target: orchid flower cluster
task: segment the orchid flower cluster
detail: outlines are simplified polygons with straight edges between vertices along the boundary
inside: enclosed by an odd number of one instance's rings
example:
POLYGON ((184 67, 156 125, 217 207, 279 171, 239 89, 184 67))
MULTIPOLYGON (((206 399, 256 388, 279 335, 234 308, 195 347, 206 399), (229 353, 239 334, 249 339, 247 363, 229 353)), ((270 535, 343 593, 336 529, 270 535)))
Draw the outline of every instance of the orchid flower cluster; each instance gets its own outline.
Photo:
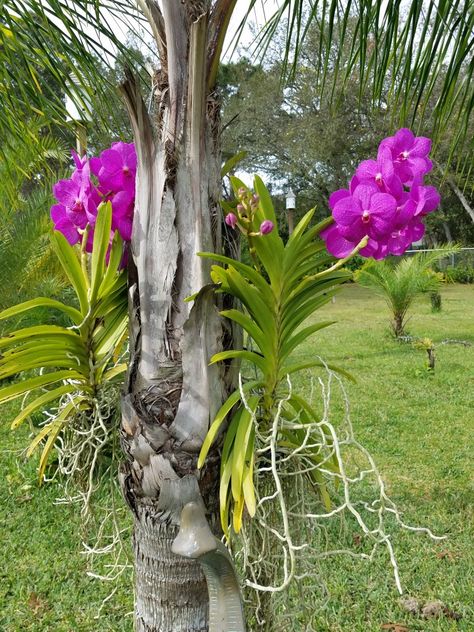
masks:
POLYGON ((382 259, 390 255, 401 255, 416 241, 423 237, 425 229, 422 219, 438 207, 441 198, 435 187, 424 185, 423 178, 432 168, 432 163, 428 156, 431 148, 431 140, 426 137, 416 137, 408 128, 402 128, 393 136, 386 138, 380 143, 376 160, 366 160, 359 164, 348 188, 336 191, 328 198, 334 223, 321 233, 328 251, 337 258, 345 258, 355 251, 365 237, 367 243, 358 251, 361 256, 382 259))
POLYGON ((259 195, 251 193, 248 189, 242 187, 237 190, 237 199, 238 203, 236 207, 236 213, 232 212, 228 212, 225 217, 225 222, 229 227, 238 229, 247 237, 263 236, 272 232, 274 228, 274 223, 270 220, 266 219, 260 223, 259 231, 252 230, 252 225, 255 214, 259 206, 259 195))
POLYGON ((85 252, 92 252, 94 229, 100 204, 109 201, 112 205, 112 220, 111 241, 116 230, 125 243, 131 240, 135 194, 135 180, 137 165, 135 147, 133 143, 116 142, 108 149, 102 152, 99 157, 79 157, 76 152, 72 152, 76 167, 70 179, 61 180, 54 185, 53 193, 58 203, 51 207, 51 216, 55 229, 63 234, 71 245, 84 241, 85 252))

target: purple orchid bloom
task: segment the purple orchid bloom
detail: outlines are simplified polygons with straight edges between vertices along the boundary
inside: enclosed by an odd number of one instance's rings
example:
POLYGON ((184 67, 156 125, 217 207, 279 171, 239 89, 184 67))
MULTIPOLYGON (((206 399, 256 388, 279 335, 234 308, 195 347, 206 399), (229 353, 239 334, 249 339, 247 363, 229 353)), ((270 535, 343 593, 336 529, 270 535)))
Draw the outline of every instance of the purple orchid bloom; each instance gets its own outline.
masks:
POLYGON ((234 229, 238 222, 237 216, 234 213, 230 212, 225 216, 225 224, 234 229))
POLYGON ((325 241, 328 252, 337 258, 345 258, 352 252, 356 244, 350 241, 343 236, 340 231, 340 227, 337 225, 332 225, 325 229, 320 233, 320 237, 325 241))
POLYGON ((404 226, 392 232, 387 240, 387 246, 390 254, 398 256, 402 255, 413 243, 421 239, 425 232, 425 225, 417 218, 414 219, 404 226))
POLYGON ((272 221, 267 219, 263 221, 260 225, 260 231, 261 235, 266 235, 272 232, 274 228, 274 225, 272 221))
POLYGON ((137 158, 134 143, 129 143, 118 142, 113 144, 111 148, 102 152, 100 156, 100 169, 97 171, 99 165, 95 160, 93 166, 94 172, 97 172, 97 176, 102 189, 115 191, 124 190, 134 195, 135 191, 135 180, 137 165, 137 158))
POLYGON ((390 149, 382 144, 378 151, 377 160, 368 160, 361 162, 356 171, 356 176, 361 184, 375 184, 378 188, 380 192, 388 193, 399 199, 403 192, 402 182, 395 172, 395 168, 390 149))
POLYGON ((134 204, 134 196, 127 191, 120 191, 111 198, 112 206, 112 230, 118 230, 121 237, 124 241, 131 241, 133 220, 134 204))
MULTIPOLYGON (((134 145, 120 142, 112 144, 112 148, 101 153, 101 157, 80 157, 75 151, 71 152, 76 168, 70 179, 60 181, 54 185, 53 192, 58 202, 50 210, 55 229, 63 233, 70 244, 74 245, 81 240, 81 235, 87 227, 89 231, 85 251, 91 253, 93 248, 94 230, 99 206, 103 202, 111 200, 112 206, 112 228, 110 238, 111 244, 114 232, 118 231, 123 241, 130 241, 132 233, 135 193, 136 155, 134 145), (91 173, 98 181, 100 186, 95 186, 91 179, 91 173)), ((125 256, 122 265, 126 264, 125 256)))
POLYGON ((53 193, 59 203, 63 205, 70 220, 79 228, 84 229, 89 222, 95 222, 95 218, 97 214, 97 205, 92 192, 93 188, 90 179, 90 171, 87 161, 81 169, 73 172, 71 179, 61 180, 53 186, 53 193))
POLYGON ((320 232, 329 252, 339 258, 347 257, 365 235, 369 238, 367 245, 359 251, 362 256, 381 259, 391 254, 400 255, 413 243, 423 236, 425 228, 421 220, 427 214, 435 210, 441 201, 436 187, 423 185, 423 177, 433 166, 428 157, 432 141, 424 137, 416 137, 409 129, 403 128, 391 137, 387 138, 380 144, 376 160, 366 160, 359 165, 348 189, 341 189, 331 194, 329 204, 336 224, 320 232))
POLYGON ((72 246, 79 242, 80 236, 76 227, 68 216, 66 211, 66 207, 62 204, 56 204, 51 207, 50 214, 52 220, 54 224, 54 230, 61 232, 72 246))
POLYGON ((377 237, 382 237, 391 230, 396 213, 397 203, 392 195, 385 193, 380 193, 375 185, 367 185, 361 184, 355 188, 353 195, 342 198, 334 205, 333 216, 336 222, 343 230, 343 236, 347 239, 357 243, 365 234, 377 241, 377 237))
POLYGON ((76 169, 80 171, 85 165, 89 161, 87 155, 80 157, 78 153, 73 149, 72 148, 71 153, 72 157, 76 167, 76 169))
POLYGON ((341 189, 337 190, 330 195, 329 200, 329 206, 331 210, 334 210, 334 206, 339 200, 352 195, 355 189, 360 183, 356 175, 354 175, 351 180, 349 184, 349 189, 341 189))
POLYGON ((432 168, 432 163, 428 156, 431 149, 431 139, 424 137, 415 137, 412 131, 406 128, 403 128, 397 131, 395 135, 382 141, 381 146, 386 147, 390 149, 395 171, 403 184, 410 184, 415 178, 420 177, 429 172, 432 168))
POLYGON ((413 183, 410 193, 411 199, 416 203, 415 216, 424 216, 433 211, 439 206, 441 199, 440 194, 434 186, 424 185, 421 184, 421 178, 417 178, 413 183))

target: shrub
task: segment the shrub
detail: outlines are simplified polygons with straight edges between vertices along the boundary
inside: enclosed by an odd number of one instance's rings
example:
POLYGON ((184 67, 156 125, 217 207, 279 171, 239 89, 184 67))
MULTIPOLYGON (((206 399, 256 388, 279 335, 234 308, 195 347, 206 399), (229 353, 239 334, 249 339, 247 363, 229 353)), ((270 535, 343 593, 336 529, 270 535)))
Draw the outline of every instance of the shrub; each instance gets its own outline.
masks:
POLYGON ((453 283, 457 283, 466 284, 474 283, 474 267, 466 265, 459 266, 448 266, 444 272, 447 282, 453 283))

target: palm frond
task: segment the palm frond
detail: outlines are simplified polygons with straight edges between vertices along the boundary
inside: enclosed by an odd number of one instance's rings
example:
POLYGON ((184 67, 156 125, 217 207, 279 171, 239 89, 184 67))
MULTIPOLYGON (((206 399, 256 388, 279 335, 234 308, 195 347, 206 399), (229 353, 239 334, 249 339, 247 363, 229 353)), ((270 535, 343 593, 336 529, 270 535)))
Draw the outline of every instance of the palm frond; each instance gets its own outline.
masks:
MULTIPOLYGON (((393 124, 407 124, 419 130, 425 126, 425 119, 429 116, 430 131, 437 140, 449 126, 451 141, 447 158, 452 158, 456 148, 463 148, 463 162, 458 169, 471 159, 474 147, 471 131, 474 102, 474 13, 471 0, 438 1, 414 0, 406 7, 401 0, 384 3, 367 0, 310 0, 280 0, 275 11, 261 32, 258 40, 260 55, 266 52, 272 38, 284 21, 286 48, 283 65, 287 75, 291 75, 299 61, 301 47, 313 24, 319 29, 318 43, 314 54, 318 71, 318 87, 321 97, 327 95, 333 100, 335 86, 342 76, 347 90, 371 94, 373 107, 384 109, 389 105, 398 118, 393 124), (430 113, 433 100, 435 104, 434 119, 430 113)), ((0 92, 0 130, 27 139, 32 136, 24 124, 24 112, 35 112, 46 121, 64 121, 63 94, 72 94, 67 79, 73 71, 88 91, 106 100, 110 90, 110 81, 102 67, 112 65, 117 54, 132 62, 122 30, 131 30, 137 35, 146 21, 133 0, 85 0, 72 3, 65 0, 51 0, 46 3, 39 0, 4 0, 0 9, 0 82, 15 89, 0 92), (42 71, 49 72, 56 82, 56 91, 40 80, 42 71)), ((220 20, 221 28, 226 28, 235 3, 228 0, 214 0, 208 3, 211 17, 223 10, 225 19, 220 20)), ((260 0, 249 0, 241 27, 260 0)), ((162 19, 158 3, 139 2, 139 6, 152 6, 162 19)), ((210 35, 219 41, 220 33, 210 35)), ((159 48, 160 33, 155 33, 159 48)))
MULTIPOLYGON (((326 95, 333 98, 335 83, 342 76, 348 90, 358 89, 360 97, 367 91, 371 91, 373 106, 377 108, 391 106, 398 116, 393 125, 407 125, 419 130, 423 129, 425 120, 432 117, 428 104, 434 100, 435 104, 431 133, 435 139, 441 136, 449 125, 451 139, 450 156, 467 142, 468 150, 467 163, 471 160, 474 147, 471 130, 474 101, 474 12, 471 0, 455 0, 451 2, 427 2, 423 0, 414 0, 405 7, 401 0, 385 3, 364 0, 339 2, 335 0, 283 0, 262 31, 257 46, 262 58, 284 20, 286 25, 285 37, 286 43, 283 65, 287 76, 291 78, 297 67, 301 45, 315 23, 319 31, 319 38, 315 56, 318 72, 318 86, 321 98, 326 95), (354 76, 359 86, 353 85, 354 76), (335 79, 328 84, 328 77, 335 79)), ((249 11, 256 4, 255 0, 250 5, 249 11)))
MULTIPOLYGON (((134 2, 125 0, 114 2, 108 0, 100 1, 69 2, 65 0, 53 0, 47 3, 27 0, 6 0, 0 4, 0 82, 6 89, 1 91, 0 126, 2 138, 6 137, 5 130, 12 137, 34 142, 35 136, 24 123, 34 114, 40 116, 44 125, 58 124, 67 126, 64 99, 66 94, 77 102, 77 90, 69 79, 72 74, 90 97, 106 102, 115 88, 110 82, 110 76, 103 69, 112 67, 118 55, 135 67, 142 65, 142 59, 126 45, 126 34, 132 31, 136 37, 143 39, 140 35, 143 19, 134 2)), ((103 124, 110 125, 110 114, 103 124)))

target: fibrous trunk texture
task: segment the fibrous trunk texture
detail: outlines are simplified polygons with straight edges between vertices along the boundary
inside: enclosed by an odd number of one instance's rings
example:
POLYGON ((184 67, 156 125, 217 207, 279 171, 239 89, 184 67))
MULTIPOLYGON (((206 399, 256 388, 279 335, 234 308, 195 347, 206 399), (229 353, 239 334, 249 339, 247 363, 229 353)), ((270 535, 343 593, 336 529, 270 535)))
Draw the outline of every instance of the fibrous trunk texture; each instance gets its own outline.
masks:
POLYGON ((158 629, 185 632, 191 630, 207 631, 208 606, 208 593, 206 583, 199 566, 188 559, 171 554, 171 545, 177 533, 177 528, 163 524, 159 517, 154 516, 148 511, 140 511, 135 524, 134 542, 136 587, 136 632, 147 632, 158 629))
POLYGON ((151 632, 200 632, 207 629, 208 597, 205 580, 197 563, 172 555, 170 546, 176 534, 182 507, 191 500, 205 504, 212 527, 217 524, 218 459, 213 454, 201 472, 196 467, 198 452, 211 422, 227 392, 231 376, 226 367, 209 366, 209 357, 230 343, 231 335, 217 309, 207 261, 197 256, 200 251, 220 251, 220 164, 218 148, 218 107, 209 89, 209 43, 213 41, 210 2, 182 2, 162 0, 162 14, 156 3, 147 0, 140 5, 147 7, 159 45, 162 66, 154 78, 154 112, 147 112, 136 82, 130 77, 122 88, 133 125, 138 159, 136 204, 132 242, 133 265, 130 274, 130 369, 122 409, 122 444, 127 458, 120 473, 123 493, 135 516, 134 545, 136 560, 136 630, 151 632))

